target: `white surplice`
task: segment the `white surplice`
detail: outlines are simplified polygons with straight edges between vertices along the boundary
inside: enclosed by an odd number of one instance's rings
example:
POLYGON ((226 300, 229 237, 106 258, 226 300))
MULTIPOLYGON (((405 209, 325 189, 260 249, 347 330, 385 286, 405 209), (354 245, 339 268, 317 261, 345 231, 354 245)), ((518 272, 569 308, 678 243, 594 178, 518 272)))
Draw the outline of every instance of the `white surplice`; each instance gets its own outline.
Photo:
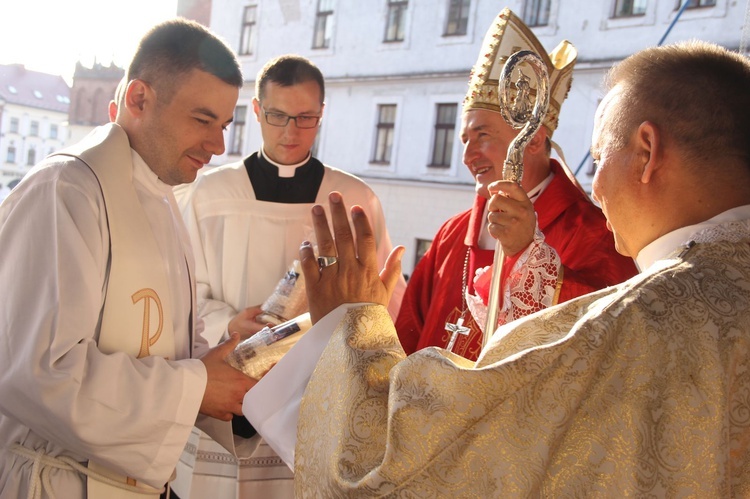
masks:
MULTIPOLYGON (((229 321, 242 309, 263 303, 271 294, 294 260, 298 259, 300 245, 305 239, 314 242, 311 214, 312 203, 289 204, 260 201, 256 199, 244 162, 238 162, 213 169, 199 177, 190 188, 182 191, 179 202, 189 231, 195 256, 199 315, 205 322, 204 335, 210 344, 215 344, 225 335, 229 321)), ((244 449, 252 451, 249 455, 244 452, 238 460, 196 428, 179 463, 174 488, 182 499, 206 497, 210 492, 212 498, 257 497, 293 497, 292 474, 282 461, 258 435, 243 443, 244 449)), ((325 166, 325 171, 315 202, 328 209, 327 195, 333 190, 341 192, 347 205, 360 204, 367 214, 376 236, 378 261, 382 265, 392 248, 380 202, 371 188, 358 178, 335 168, 325 166)), ((388 309, 392 316, 396 316, 407 283, 401 278, 388 309)))
MULTIPOLYGON (((115 472, 160 489, 170 477, 194 423, 206 384, 205 366, 198 360, 191 360, 190 320, 191 294, 187 262, 192 257, 186 249, 186 234, 172 192, 126 144, 127 155, 111 155, 112 168, 132 168, 133 186, 155 238, 168 277, 176 357, 183 360, 167 360, 157 355, 139 359, 123 353, 105 354, 97 348, 110 265, 110 243, 106 211, 101 189, 93 172, 80 160, 66 156, 52 156, 33 169, 0 206, 0 280, 4 288, 0 319, 0 365, 0 498, 25 497, 32 478, 33 461, 7 451, 15 443, 53 457, 68 456, 84 464, 91 458, 115 472)), ((75 472, 50 469, 49 480, 56 497, 84 497, 85 477, 75 472)), ((125 133, 116 133, 106 140, 127 140, 125 133)), ((197 337, 193 348, 205 348, 205 343, 197 337)))

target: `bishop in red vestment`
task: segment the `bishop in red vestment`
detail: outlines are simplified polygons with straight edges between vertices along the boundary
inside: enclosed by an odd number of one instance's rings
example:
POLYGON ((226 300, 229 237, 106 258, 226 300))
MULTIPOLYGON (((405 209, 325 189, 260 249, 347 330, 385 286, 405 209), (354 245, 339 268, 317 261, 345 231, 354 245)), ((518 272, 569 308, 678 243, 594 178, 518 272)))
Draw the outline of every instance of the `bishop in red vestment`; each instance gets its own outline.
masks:
POLYGON ((532 50, 543 58, 550 76, 550 107, 541 127, 528 143, 524 152, 524 171, 519 191, 508 195, 508 202, 502 211, 507 220, 507 232, 500 240, 506 256, 501 285, 509 312, 499 315, 502 323, 583 294, 622 282, 637 272, 632 259, 619 255, 601 210, 590 201, 565 166, 550 158, 551 136, 557 126, 561 105, 569 92, 577 51, 565 40, 548 56, 534 35, 516 15, 506 9, 488 32, 473 70, 463 108, 461 138, 464 145, 463 161, 475 177, 477 196, 473 208, 446 221, 439 230, 430 247, 411 275, 396 323, 399 338, 407 355, 428 346, 441 346, 472 360, 476 359, 481 347, 483 325, 472 314, 466 295, 480 296, 486 304, 489 271, 475 283, 476 270, 492 265, 495 245, 488 232, 485 206, 490 196, 490 185, 502 178, 502 170, 509 144, 518 132, 506 124, 500 112, 498 92, 498 74, 508 56, 520 49, 532 50), (524 266, 537 264, 523 260, 532 244, 548 245, 549 260, 541 270, 524 272, 524 266))
MULTIPOLYGON (((465 307, 463 297, 463 268, 468 253, 467 276, 467 289, 470 294, 475 292, 473 280, 476 270, 491 265, 494 257, 494 249, 481 249, 478 245, 479 232, 486 229, 486 221, 483 217, 486 199, 477 195, 473 208, 451 218, 442 225, 428 250, 419 262, 409 280, 396 325, 400 340, 407 354, 429 346, 446 347, 452 335, 446 328, 446 323, 457 324, 465 307)), ((554 177, 534 203, 540 229, 544 233, 546 243, 557 251, 563 264, 563 275, 557 302, 563 302, 586 293, 622 282, 637 273, 633 260, 616 252, 612 235, 606 228, 606 221, 600 209, 588 200, 561 170, 560 165, 554 160, 550 160, 554 177)), ((472 360, 476 359, 481 347, 482 332, 471 314, 467 312, 463 314, 463 325, 471 330, 467 336, 459 334, 452 351, 472 360)), ((510 269, 512 260, 508 257, 503 269, 510 269)))

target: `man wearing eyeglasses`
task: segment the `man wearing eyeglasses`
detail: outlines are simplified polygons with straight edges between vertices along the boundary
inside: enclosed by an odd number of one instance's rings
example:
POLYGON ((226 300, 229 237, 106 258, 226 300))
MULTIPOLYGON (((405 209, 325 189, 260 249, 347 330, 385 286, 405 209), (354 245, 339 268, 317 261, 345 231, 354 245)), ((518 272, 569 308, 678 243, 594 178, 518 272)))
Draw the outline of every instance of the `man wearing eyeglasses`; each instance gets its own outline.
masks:
MULTIPOLYGON (((323 118, 325 87, 322 72, 310 61, 297 55, 285 55, 269 61, 257 74, 253 108, 261 129, 263 141, 261 149, 239 162, 218 167, 202 175, 180 201, 196 259, 198 313, 205 322, 205 336, 211 346, 236 330, 244 339, 267 325, 256 319, 261 311, 260 306, 271 294, 298 255, 299 245, 306 240, 315 241, 309 214, 314 203, 324 205, 329 193, 335 190, 343 193, 348 201, 363 207, 372 221, 376 235, 378 259, 382 266, 392 247, 380 202, 374 192, 359 178, 324 164, 310 154, 323 118)), ((241 461, 220 446, 195 430, 178 467, 175 488, 181 499, 208 497, 215 499, 242 497, 293 497, 293 475, 279 457, 257 436, 242 440, 241 461), (186 464, 196 461, 193 468, 186 464)), ((396 318, 406 284, 403 277, 388 307, 392 317, 396 318)))

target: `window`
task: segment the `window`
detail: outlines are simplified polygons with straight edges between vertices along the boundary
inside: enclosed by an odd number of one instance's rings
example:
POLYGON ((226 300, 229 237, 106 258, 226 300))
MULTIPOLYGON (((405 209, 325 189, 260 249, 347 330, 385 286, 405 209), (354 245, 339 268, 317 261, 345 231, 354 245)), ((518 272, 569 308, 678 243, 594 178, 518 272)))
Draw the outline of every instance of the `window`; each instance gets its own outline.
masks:
POLYGON ((6 162, 11 163, 15 163, 16 161, 16 149, 14 145, 9 145, 7 152, 6 161, 6 162))
POLYGON ((33 147, 28 150, 27 157, 27 165, 32 166, 36 163, 36 151, 33 147))
POLYGON ((52 139, 57 139, 58 137, 58 126, 55 124, 51 124, 50 127, 50 131, 49 138, 52 139))
POLYGON ((30 127, 30 131, 29 135, 32 136, 38 136, 39 134, 39 122, 37 121, 31 121, 30 127))
POLYGON ((241 30, 241 38, 239 50, 239 55, 250 55, 254 53, 255 49, 253 42, 253 33, 255 29, 256 21, 256 17, 257 5, 249 5, 244 8, 243 18, 241 30))
POLYGON ((616 0, 613 17, 617 18, 622 17, 639 16, 645 14, 647 5, 647 0, 616 0))
POLYGON ((13 118, 13 116, 10 120, 10 133, 18 133, 19 129, 19 119, 17 118, 13 118))
POLYGON ((457 104, 438 104, 437 109, 434 133, 434 139, 431 162, 429 166, 436 167, 450 167, 454 140, 456 115, 457 111, 457 104))
POLYGON ((408 0, 388 0, 388 16, 384 41, 387 42, 395 42, 404 40, 405 25, 405 15, 408 4, 408 0))
POLYGON ((431 245, 432 241, 433 240, 419 239, 419 237, 416 241, 416 246, 414 266, 416 267, 417 264, 424 255, 431 245))
POLYGON ((330 46, 333 21, 332 19, 333 13, 333 0, 318 0, 318 4, 315 22, 313 43, 312 48, 329 48, 330 46))
MULTIPOLYGON (((716 5, 716 0, 688 0, 688 4, 686 8, 688 9, 693 8, 708 7, 716 5)), ((675 10, 679 10, 682 4, 682 0, 677 0, 675 10)))
POLYGON ((237 106, 235 110, 230 142, 229 154, 235 154, 237 155, 242 154, 244 142, 245 127, 247 112, 247 106, 237 106))
POLYGON ((376 127, 376 137, 374 153, 372 162, 390 164, 394 135, 394 131, 396 112, 396 105, 392 104, 378 105, 378 121, 376 127))
POLYGON ((470 0, 449 0, 448 18, 447 21, 444 34, 446 36, 453 36, 466 35, 467 31, 468 19, 469 14, 470 0))
POLYGON ((547 26, 549 22, 550 6, 550 0, 527 0, 525 3, 523 13, 523 21, 530 27, 543 26, 547 26))

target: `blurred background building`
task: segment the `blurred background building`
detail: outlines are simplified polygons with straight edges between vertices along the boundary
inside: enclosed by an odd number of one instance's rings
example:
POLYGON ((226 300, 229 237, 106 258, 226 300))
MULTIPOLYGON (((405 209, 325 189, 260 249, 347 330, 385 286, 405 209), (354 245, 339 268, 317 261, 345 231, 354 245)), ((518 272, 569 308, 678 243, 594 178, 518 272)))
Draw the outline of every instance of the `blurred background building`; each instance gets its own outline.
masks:
POLYGON ((69 131, 68 144, 76 143, 84 137, 95 127, 108 122, 108 104, 113 98, 117 85, 124 76, 125 70, 113 64, 106 66, 96 63, 90 68, 78 63, 75 69, 71 94, 69 114, 69 131))
MULTIPOLYGON (((261 134, 251 106, 257 72, 270 58, 287 53, 298 53, 314 61, 324 73, 327 85, 325 114, 314 153, 324 162, 364 178, 380 196, 393 242, 408 247, 402 270, 408 275, 444 220, 470 207, 474 196, 473 179, 463 164, 460 136, 461 105, 485 32, 505 5, 525 20, 549 52, 564 38, 576 45, 579 54, 568 99, 564 105, 554 139, 563 149, 567 163, 588 191, 595 171, 588 154, 595 110, 602 96, 601 81, 612 64, 643 48, 688 39, 702 39, 748 54, 750 0, 508 0, 503 2, 479 0, 178 0, 175 14, 197 20, 222 36, 239 55, 246 81, 226 138, 226 154, 212 159, 212 166, 236 161, 261 147, 261 134)), ((0 197, 40 158, 83 137, 91 128, 107 122, 107 106, 125 70, 112 65, 87 67, 77 64, 71 89, 61 77, 29 71, 18 65, 0 66, 0 197)))
POLYGON ((63 146, 67 137, 67 129, 70 89, 62 77, 28 70, 22 64, 0 65, 0 200, 4 199, 7 194, 32 166, 49 154, 57 150, 63 146))

